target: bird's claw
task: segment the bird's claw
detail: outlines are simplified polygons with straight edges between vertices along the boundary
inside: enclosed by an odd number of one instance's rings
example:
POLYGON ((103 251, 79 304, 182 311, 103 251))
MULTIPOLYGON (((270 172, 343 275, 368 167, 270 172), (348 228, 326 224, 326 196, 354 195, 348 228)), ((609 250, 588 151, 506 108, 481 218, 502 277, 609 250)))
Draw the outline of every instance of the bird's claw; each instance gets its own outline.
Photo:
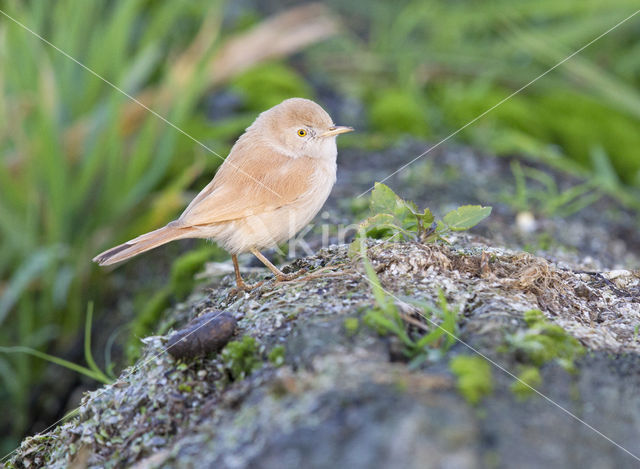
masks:
POLYGON ((248 284, 242 281, 243 282, 237 282, 237 283, 236 287, 232 289, 230 293, 235 295, 241 292, 249 292, 259 287, 264 284, 264 281, 260 281, 256 283, 252 284, 248 284))
POLYGON ((307 273, 309 271, 305 268, 303 268, 295 272, 288 274, 281 273, 276 275, 276 278, 277 282, 285 282, 294 280, 307 273))

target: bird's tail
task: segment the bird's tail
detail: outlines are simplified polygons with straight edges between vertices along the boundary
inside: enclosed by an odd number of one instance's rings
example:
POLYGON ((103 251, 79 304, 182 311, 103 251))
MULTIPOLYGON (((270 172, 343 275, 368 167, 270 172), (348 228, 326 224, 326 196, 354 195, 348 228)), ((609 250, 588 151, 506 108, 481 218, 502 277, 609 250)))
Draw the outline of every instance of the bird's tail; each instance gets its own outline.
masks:
POLYGON ((179 227, 173 226, 172 223, 164 227, 142 235, 125 243, 107 250, 93 258, 93 261, 102 266, 116 263, 125 260, 174 240, 192 236, 193 228, 189 227, 179 227))

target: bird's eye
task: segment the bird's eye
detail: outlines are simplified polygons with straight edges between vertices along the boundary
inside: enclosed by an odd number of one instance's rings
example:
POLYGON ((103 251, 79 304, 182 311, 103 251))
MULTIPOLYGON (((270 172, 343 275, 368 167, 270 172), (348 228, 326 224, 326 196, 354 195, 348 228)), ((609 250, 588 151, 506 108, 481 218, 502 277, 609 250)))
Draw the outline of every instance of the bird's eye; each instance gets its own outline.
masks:
POLYGON ((304 129, 300 129, 297 131, 297 135, 301 137, 305 137, 307 135, 307 131, 304 129))

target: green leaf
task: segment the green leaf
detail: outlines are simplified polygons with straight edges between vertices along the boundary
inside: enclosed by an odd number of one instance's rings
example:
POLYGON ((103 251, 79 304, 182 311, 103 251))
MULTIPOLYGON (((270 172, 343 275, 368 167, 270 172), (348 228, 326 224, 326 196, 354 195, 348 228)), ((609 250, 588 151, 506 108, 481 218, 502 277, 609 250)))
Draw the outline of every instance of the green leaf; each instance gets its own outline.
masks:
POLYGON ((421 232, 424 226, 433 222, 433 216, 428 209, 421 213, 413 202, 403 200, 387 186, 381 183, 375 183, 370 202, 371 216, 360 225, 365 228, 367 237, 381 239, 400 234, 406 239, 416 239, 412 232, 421 232))
POLYGON ((371 196, 370 209, 373 214, 384 213, 389 214, 393 214, 396 210, 401 200, 389 187, 382 183, 376 182, 371 196))
POLYGON ((433 223, 434 217, 429 208, 425 208, 423 212, 420 212, 416 205, 412 202, 405 202, 406 207, 414 216, 422 221, 425 225, 433 223))
POLYGON ((448 349, 456 343, 458 314, 456 311, 450 309, 443 291, 440 288, 438 293, 439 305, 443 321, 441 325, 443 332, 447 332, 446 337, 446 343, 444 348, 448 349))
POLYGON ((92 377, 104 383, 109 383, 111 380, 98 366, 95 361, 91 349, 91 333, 93 317, 93 311, 94 309, 93 302, 89 302, 87 307, 85 327, 85 340, 84 347, 85 359, 89 368, 93 373, 92 377))
POLYGON ((370 207, 372 215, 380 214, 382 213, 391 215, 397 220, 396 224, 401 225, 409 218, 413 218, 412 215, 419 213, 416 205, 412 202, 403 200, 388 187, 384 184, 376 182, 371 197, 370 207))
POLYGON ((467 230, 473 227, 489 216, 492 210, 492 207, 485 207, 478 205, 465 205, 467 206, 462 206, 446 214, 443 219, 448 228, 453 231, 462 231, 467 230))
POLYGON ((422 213, 416 212, 414 214, 422 223, 424 227, 425 227, 432 224, 435 220, 434 216, 428 208, 426 208, 422 213))
POLYGON ((390 237, 399 232, 405 236, 410 238, 412 237, 411 233, 397 224, 397 219, 392 216, 391 214, 381 213, 368 218, 361 223, 360 226, 364 231, 364 235, 369 238, 376 239, 385 239, 390 237))
POLYGON ((440 327, 435 326, 430 332, 426 334, 418 340, 415 344, 415 349, 420 350, 435 343, 444 334, 444 330, 440 327))
POLYGON ((473 206, 464 206, 448 213, 444 218, 444 222, 440 221, 430 230, 429 228, 435 223, 435 217, 428 208, 420 211, 414 202, 403 200, 387 186, 381 183, 375 183, 370 202, 371 216, 359 225, 368 237, 378 239, 384 239, 395 236, 401 235, 401 238, 414 240, 418 239, 422 242, 432 242, 438 239, 443 239, 440 234, 450 231, 462 231, 471 228, 491 214, 491 207, 473 206))

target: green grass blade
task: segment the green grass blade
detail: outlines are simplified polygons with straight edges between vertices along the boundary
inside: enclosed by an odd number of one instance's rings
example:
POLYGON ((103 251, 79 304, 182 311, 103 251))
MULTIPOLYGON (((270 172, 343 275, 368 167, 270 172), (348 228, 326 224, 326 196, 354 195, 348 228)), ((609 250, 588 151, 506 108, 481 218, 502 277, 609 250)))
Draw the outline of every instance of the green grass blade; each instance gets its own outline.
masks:
POLYGON ((91 378, 104 384, 110 384, 111 381, 102 373, 97 373, 90 369, 61 358, 24 346, 4 347, 0 346, 0 353, 6 353, 8 354, 17 353, 30 355, 47 361, 54 364, 61 366, 91 378))

